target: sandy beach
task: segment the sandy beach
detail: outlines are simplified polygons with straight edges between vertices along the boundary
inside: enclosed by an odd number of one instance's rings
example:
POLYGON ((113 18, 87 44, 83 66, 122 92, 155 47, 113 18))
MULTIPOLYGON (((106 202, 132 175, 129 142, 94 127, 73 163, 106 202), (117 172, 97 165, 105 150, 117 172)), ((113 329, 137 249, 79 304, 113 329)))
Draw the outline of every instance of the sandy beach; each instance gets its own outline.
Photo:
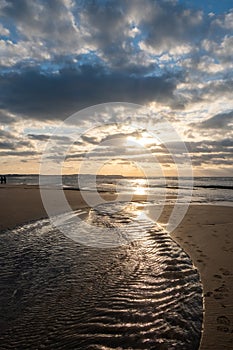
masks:
MULTIPOLYGON (((200 349, 209 350, 231 349, 233 340, 233 267, 232 263, 233 245, 233 207, 229 207, 208 205, 191 205, 185 217, 178 227, 171 235, 174 240, 179 244, 191 258, 194 264, 198 269, 200 273, 204 292, 204 303, 205 311, 204 315, 203 334, 200 349)), ((15 185, 2 185, 0 188, 1 209, 0 214, 0 230, 3 231, 30 221, 46 217, 47 215, 42 203, 39 190, 37 186, 15 185)), ((67 190, 65 193, 68 201, 73 209, 83 208, 87 206, 79 191, 67 190)), ((158 221, 162 224, 166 223, 169 216, 170 207, 166 207, 158 221)), ((114 199, 114 195, 107 194, 103 194, 102 197, 108 200, 114 199)), ((61 212, 62 208, 56 207, 57 213, 61 212)), ((143 199, 139 197, 134 199, 143 199)))

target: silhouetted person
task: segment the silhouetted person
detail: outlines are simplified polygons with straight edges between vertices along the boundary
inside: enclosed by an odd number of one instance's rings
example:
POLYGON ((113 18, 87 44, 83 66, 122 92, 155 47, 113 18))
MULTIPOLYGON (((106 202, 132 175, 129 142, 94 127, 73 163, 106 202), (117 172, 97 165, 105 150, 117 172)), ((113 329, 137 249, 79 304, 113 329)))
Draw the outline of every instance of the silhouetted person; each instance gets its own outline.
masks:
POLYGON ((6 176, 4 175, 5 176, 1 176, 0 179, 1 184, 6 184, 6 176))

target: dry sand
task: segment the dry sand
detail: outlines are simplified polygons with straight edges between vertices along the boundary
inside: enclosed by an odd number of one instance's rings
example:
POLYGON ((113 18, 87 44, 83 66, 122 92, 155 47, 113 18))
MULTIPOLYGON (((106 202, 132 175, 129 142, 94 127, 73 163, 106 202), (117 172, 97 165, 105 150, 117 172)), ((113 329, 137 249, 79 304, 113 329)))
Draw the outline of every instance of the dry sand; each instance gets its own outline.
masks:
POLYGON ((190 207, 183 221, 171 235, 189 255, 200 273, 204 292, 204 305, 205 311, 204 316, 203 333, 200 350, 212 350, 233 349, 233 207, 195 205, 190 207))
MULTIPOLYGON (((185 217, 179 226, 171 235, 189 255, 200 273, 204 292, 204 299, 205 309, 202 340, 200 350, 212 350, 233 349, 233 207, 229 207, 205 205, 191 205, 185 217)), ((41 218, 47 216, 46 212, 41 201, 39 189, 35 186, 13 185, 2 185, 0 188, 1 209, 0 214, 0 230, 2 231, 8 228, 12 228, 23 223, 41 218)), ((68 201, 73 209, 78 209, 87 206, 79 191, 67 190, 65 193, 68 201)), ((166 207, 159 220, 162 224, 167 222, 171 207, 166 207)), ((101 195, 108 200, 113 200, 115 196, 105 194, 101 195)), ((57 206, 55 202, 54 207, 57 213, 62 212, 62 207, 57 206)), ((134 199, 140 199, 140 197, 134 199)))

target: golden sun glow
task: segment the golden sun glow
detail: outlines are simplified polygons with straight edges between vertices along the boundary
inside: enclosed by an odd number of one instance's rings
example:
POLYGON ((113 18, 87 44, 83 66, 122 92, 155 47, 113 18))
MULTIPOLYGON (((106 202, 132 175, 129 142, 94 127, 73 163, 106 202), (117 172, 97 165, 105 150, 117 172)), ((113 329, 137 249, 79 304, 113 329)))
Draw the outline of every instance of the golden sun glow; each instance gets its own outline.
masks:
POLYGON ((146 195, 147 193, 147 180, 145 179, 137 179, 135 186, 136 184, 136 186, 134 190, 134 195, 146 195))
POLYGON ((134 194, 135 195, 145 195, 146 193, 146 191, 144 187, 137 186, 135 189, 134 194))
POLYGON ((127 137, 126 144, 127 146, 131 146, 135 145, 135 143, 145 147, 150 146, 153 144, 159 144, 158 140, 153 137, 149 134, 145 132, 142 132, 138 137, 130 136, 127 137))

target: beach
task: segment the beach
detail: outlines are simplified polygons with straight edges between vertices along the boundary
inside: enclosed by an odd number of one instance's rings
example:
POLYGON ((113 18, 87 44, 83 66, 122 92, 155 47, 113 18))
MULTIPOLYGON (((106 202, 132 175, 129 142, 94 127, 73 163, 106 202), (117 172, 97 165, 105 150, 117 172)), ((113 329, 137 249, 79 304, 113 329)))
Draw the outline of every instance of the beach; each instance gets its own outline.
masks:
MULTIPOLYGON (((231 348, 233 339, 233 271, 232 263, 233 243, 233 207, 209 205, 191 205, 183 220, 171 235, 171 236, 183 249, 190 257, 194 265, 200 273, 204 296, 204 315, 203 332, 200 349, 206 350, 211 349, 215 350, 231 348)), ((38 186, 22 185, 1 185, 0 190, 1 207, 0 216, 0 228, 2 232, 7 229, 11 229, 19 225, 46 217, 47 215, 42 203, 38 186)), ((74 210, 88 207, 79 191, 71 190, 64 190, 65 194, 69 203, 73 210, 74 210)), ((162 225, 167 222, 171 208, 167 205, 158 221, 162 225)), ((107 200, 114 200, 114 194, 104 193, 100 195, 107 200)), ((63 208, 55 205, 54 206, 56 213, 61 213, 63 208)), ((138 196, 133 200, 144 200, 143 196, 138 196)))

